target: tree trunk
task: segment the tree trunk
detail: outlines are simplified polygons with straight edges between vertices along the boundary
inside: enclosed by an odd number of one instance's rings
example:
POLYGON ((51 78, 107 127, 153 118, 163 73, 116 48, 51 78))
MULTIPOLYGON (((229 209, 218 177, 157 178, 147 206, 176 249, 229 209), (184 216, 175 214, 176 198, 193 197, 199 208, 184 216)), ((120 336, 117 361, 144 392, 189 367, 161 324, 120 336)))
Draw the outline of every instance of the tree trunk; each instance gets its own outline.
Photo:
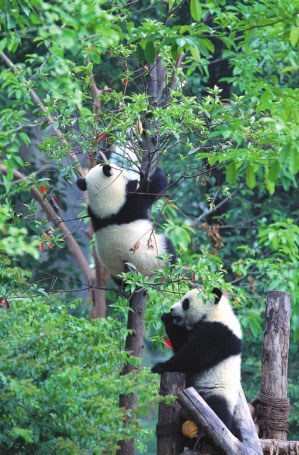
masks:
POLYGON ((266 305, 265 323, 264 342, 262 354, 262 368, 261 391, 256 401, 257 421, 259 425, 261 438, 287 440, 288 418, 290 406, 287 396, 287 379, 290 327, 291 299, 290 295, 284 292, 272 291, 268 293, 266 305))
MULTIPOLYGON (((181 426, 183 422, 181 415, 181 407, 176 400, 169 404, 164 403, 166 402, 161 402, 159 406, 159 414, 156 434, 157 432, 157 455, 176 455, 182 452, 184 447, 184 437, 181 431, 181 426)), ((185 374, 181 373, 164 373, 161 375, 160 390, 160 395, 164 396, 169 395, 177 395, 185 386, 185 374)))
POLYGON ((105 289, 110 278, 110 274, 101 263, 98 258, 96 251, 94 246, 93 251, 93 255, 95 264, 96 278, 95 287, 92 291, 92 297, 93 307, 90 316, 91 319, 98 318, 105 318, 107 310, 106 303, 106 291, 105 289))
MULTIPOLYGON (((129 314, 127 329, 133 333, 127 336, 126 345, 126 350, 131 351, 133 356, 140 358, 143 345, 144 328, 143 319, 146 308, 146 293, 142 290, 136 290, 130 300, 130 306, 132 310, 129 314)), ((144 131, 142 137, 142 155, 141 170, 146 178, 150 179, 158 166, 159 152, 159 136, 154 122, 146 116, 143 120, 143 125, 144 131)), ((164 83, 165 71, 161 57, 157 56, 154 64, 149 67, 148 84, 146 90, 148 97, 149 104, 153 106, 157 105, 161 97, 164 83)), ((132 416, 132 412, 136 406, 137 400, 136 396, 124 395, 120 397, 120 406, 125 408, 132 416)), ((118 455, 135 455, 134 439, 127 441, 120 441, 119 446, 118 455)), ((125 365, 123 374, 127 374, 135 368, 129 365, 125 365)))
MULTIPOLYGON (((134 293, 129 300, 130 308, 131 310, 128 314, 128 322, 127 326, 130 331, 126 339, 125 350, 131 353, 132 357, 142 358, 141 357, 143 346, 144 324, 143 320, 145 315, 146 301, 146 293, 144 289, 140 289, 134 293)), ((136 394, 120 395, 120 407, 124 409, 127 414, 129 411, 133 411, 136 408, 137 398, 136 394)), ((134 455, 135 451, 134 442, 134 438, 127 441, 120 441, 119 446, 118 455, 134 455)), ((123 369, 122 373, 123 375, 128 374, 135 370, 139 369, 130 364, 126 364, 123 369)), ((128 419, 135 419, 134 412, 131 412, 129 416, 125 418, 124 425, 126 425, 128 419)))

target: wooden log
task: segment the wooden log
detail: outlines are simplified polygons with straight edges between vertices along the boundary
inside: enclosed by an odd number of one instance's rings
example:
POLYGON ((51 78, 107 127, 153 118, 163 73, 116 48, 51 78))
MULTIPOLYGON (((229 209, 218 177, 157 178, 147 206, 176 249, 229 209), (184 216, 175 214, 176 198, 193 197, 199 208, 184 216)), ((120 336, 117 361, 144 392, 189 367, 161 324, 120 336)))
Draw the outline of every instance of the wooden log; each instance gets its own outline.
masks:
POLYGON ((236 415, 243 439, 241 443, 228 429, 213 411, 201 397, 193 387, 189 387, 178 394, 178 401, 187 412, 193 417, 200 427, 204 429, 206 435, 212 440, 215 445, 223 450, 229 455, 263 455, 261 446, 256 433, 255 429, 243 391, 240 391, 238 406, 236 411, 236 415))
POLYGON ((239 391, 239 395, 237 405, 235 411, 235 417, 241 432, 243 446, 245 446, 247 453, 262 453, 260 443, 256 429, 243 389, 242 390, 242 386, 239 391))
POLYGON ((262 364, 261 393, 256 400, 257 420, 260 430, 260 438, 287 440, 287 421, 289 413, 289 401, 287 397, 287 381, 290 326, 291 302, 291 297, 287 292, 271 291, 267 296, 265 319, 264 341, 262 355, 262 364))
POLYGON ((280 455, 299 455, 299 441, 288 441, 278 440, 266 439, 262 439, 261 442, 262 447, 265 455, 273 455, 271 454, 280 455))
MULTIPOLYGON (((158 422, 156 431, 157 435, 157 455, 177 455, 183 451, 184 445, 184 438, 181 431, 182 419, 180 415, 181 407, 176 400, 169 404, 162 401, 159 405, 159 409, 158 422)), ((181 373, 170 373, 166 372, 161 375, 160 390, 160 395, 164 396, 169 395, 178 395, 176 394, 185 388, 185 374, 181 373)))

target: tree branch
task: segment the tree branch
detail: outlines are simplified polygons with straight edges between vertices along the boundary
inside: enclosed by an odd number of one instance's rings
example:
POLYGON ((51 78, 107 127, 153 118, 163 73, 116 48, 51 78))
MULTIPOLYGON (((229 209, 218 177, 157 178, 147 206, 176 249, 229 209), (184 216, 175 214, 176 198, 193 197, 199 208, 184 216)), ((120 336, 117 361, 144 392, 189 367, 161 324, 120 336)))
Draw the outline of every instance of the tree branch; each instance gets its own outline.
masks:
MULTIPOLYGON (((88 262, 83 254, 81 249, 77 242, 62 219, 55 211, 41 192, 36 188, 32 188, 31 192, 34 198, 40 205, 47 217, 48 221, 52 223, 62 232, 64 236, 64 240, 70 252, 78 264, 90 284, 93 285, 95 281, 95 276, 94 272, 90 268, 88 262)), ((26 176, 20 172, 14 169, 13 174, 16 179, 22 180, 26 179, 26 176)), ((7 167, 0 163, 0 174, 7 174, 7 167)))
MULTIPOLYGON (((47 110, 46 108, 37 94, 29 85, 28 81, 23 77, 22 81, 28 87, 28 91, 34 104, 38 107, 43 114, 44 114, 48 124, 53 126, 53 132, 59 139, 62 143, 68 145, 68 143, 64 137, 63 133, 58 129, 54 128, 54 121, 51 115, 47 114, 47 110)), ((5 63, 14 73, 18 73, 19 68, 10 60, 4 52, 0 52, 0 56, 5 63)), ((69 154, 70 158, 76 163, 78 163, 78 169, 82 176, 84 172, 74 151, 70 151, 69 154)))

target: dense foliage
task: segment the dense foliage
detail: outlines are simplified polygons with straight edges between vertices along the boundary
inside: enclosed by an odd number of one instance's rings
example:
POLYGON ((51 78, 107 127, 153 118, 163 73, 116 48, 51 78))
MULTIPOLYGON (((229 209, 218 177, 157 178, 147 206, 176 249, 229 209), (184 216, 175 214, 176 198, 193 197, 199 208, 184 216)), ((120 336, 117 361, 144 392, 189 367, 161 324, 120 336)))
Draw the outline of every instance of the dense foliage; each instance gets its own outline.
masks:
MULTIPOLYGON (((108 293, 109 313, 114 317, 92 323, 69 315, 62 307, 70 306, 75 292, 93 299, 96 279, 86 234, 87 218, 73 184, 83 169, 93 165, 103 151, 129 167, 140 167, 146 137, 156 139, 159 162, 170 178, 167 198, 157 203, 153 213, 158 229, 165 231, 176 246, 179 258, 176 267, 159 271, 154 279, 145 279, 134 272, 127 275, 127 290, 132 291, 141 284, 150 291, 145 323, 152 341, 161 340, 160 314, 179 294, 195 283, 202 285, 207 296, 215 285, 227 290, 236 304, 245 331, 244 386, 253 398, 259 387, 257 372, 260 356, 263 308, 266 292, 275 289, 292 293, 292 321, 290 387, 292 397, 298 396, 298 368, 294 361, 295 343, 299 336, 299 267, 298 190, 297 177, 299 169, 298 138, 298 85, 299 3, 285 0, 229 1, 170 0, 166 2, 78 0, 72 2, 35 0, 0 0, 0 226, 0 306, 5 348, 1 358, 2 380, 5 392, 1 398, 4 411, 2 449, 11 453, 45 453, 52 447, 53 453, 102 453, 101 436, 113 454, 119 439, 139 426, 138 420, 126 429, 121 427, 121 415, 117 405, 118 394, 136 386, 143 400, 152 401, 154 389, 145 393, 147 370, 142 370, 137 377, 119 381, 119 372, 127 357, 123 350, 128 307, 115 293, 108 293), (150 72, 163 61, 163 89, 157 103, 152 102, 147 93, 150 72), (58 297, 56 306, 49 296, 53 291, 58 297), (98 427, 104 428, 104 437, 98 434, 98 427), (82 414, 82 428, 77 424, 82 414)), ((293 436, 297 417, 292 413, 293 436)))
POLYGON ((1 452, 7 454, 49 454, 116 453, 118 438, 125 439, 138 432, 142 440, 148 431, 141 428, 138 420, 130 420, 130 426, 123 427, 122 422, 124 411, 119 408, 118 396, 124 389, 127 393, 137 391, 139 398, 138 412, 147 411, 146 403, 150 402, 157 393, 157 388, 149 371, 145 368, 138 374, 122 376, 120 374, 124 362, 133 361, 123 349, 126 332, 117 320, 109 318, 89 321, 84 318, 77 318, 68 314, 64 305, 55 303, 55 298, 46 302, 39 299, 19 299, 11 303, 9 311, 2 311, 0 321, 0 336, 2 349, 0 359, 0 382, 1 386, 0 405, 1 414, 0 431, 0 442, 1 452))

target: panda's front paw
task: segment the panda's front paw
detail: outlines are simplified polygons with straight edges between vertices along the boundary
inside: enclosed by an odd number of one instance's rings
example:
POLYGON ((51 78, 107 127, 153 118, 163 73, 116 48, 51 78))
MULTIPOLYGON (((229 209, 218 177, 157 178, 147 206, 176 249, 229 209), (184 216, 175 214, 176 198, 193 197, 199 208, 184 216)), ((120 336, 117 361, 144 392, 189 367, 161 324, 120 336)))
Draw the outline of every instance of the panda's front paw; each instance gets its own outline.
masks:
POLYGON ((151 373, 156 373, 160 374, 166 371, 165 368, 164 364, 163 362, 159 362, 153 366, 151 370, 153 372, 151 373))

